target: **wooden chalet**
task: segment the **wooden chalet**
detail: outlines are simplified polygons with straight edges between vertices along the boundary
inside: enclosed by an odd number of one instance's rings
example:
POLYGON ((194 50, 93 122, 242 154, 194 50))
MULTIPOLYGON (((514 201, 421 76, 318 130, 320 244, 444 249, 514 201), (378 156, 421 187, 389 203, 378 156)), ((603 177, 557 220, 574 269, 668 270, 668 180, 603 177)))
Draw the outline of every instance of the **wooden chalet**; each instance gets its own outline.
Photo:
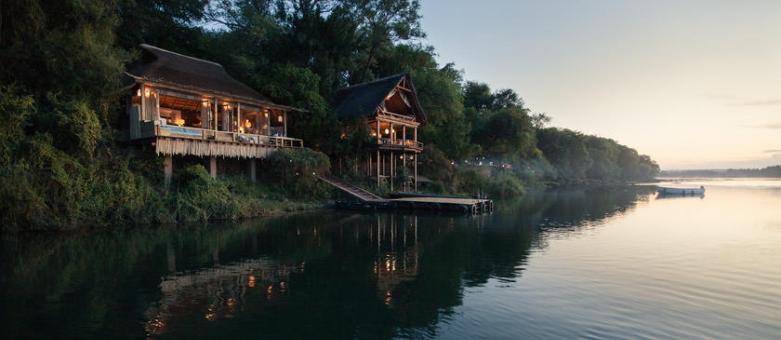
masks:
POLYGON ((301 110, 273 103, 248 86, 232 78, 220 64, 172 52, 143 43, 140 47, 143 54, 139 62, 131 66, 126 73, 132 80, 130 100, 128 104, 130 140, 134 142, 151 144, 158 155, 165 157, 166 184, 171 180, 174 156, 192 156, 210 159, 210 172, 213 177, 217 174, 217 158, 248 160, 251 178, 255 179, 255 160, 265 157, 279 148, 303 148, 303 140, 287 137, 288 112, 301 110))
POLYGON ((417 170, 418 156, 422 150, 422 143, 418 142, 417 130, 427 119, 419 103, 416 92, 408 74, 398 74, 341 89, 336 94, 333 101, 334 109, 340 119, 345 120, 358 118, 365 119, 370 135, 376 141, 359 161, 356 171, 376 180, 378 186, 383 181, 387 181, 393 191, 395 182, 400 179, 404 190, 417 190, 417 170))

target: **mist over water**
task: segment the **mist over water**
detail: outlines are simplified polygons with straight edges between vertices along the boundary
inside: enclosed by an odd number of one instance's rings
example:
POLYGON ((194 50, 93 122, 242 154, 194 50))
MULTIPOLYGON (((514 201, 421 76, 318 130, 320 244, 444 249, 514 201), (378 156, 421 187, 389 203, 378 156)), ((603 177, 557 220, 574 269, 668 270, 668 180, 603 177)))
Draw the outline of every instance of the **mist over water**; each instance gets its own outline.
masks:
POLYGON ((375 338, 408 337, 474 338, 565 337, 677 338, 778 338, 781 328, 781 180, 716 180, 676 183, 707 187, 705 197, 658 198, 649 187, 549 192, 530 195, 519 201, 502 202, 494 215, 472 217, 427 215, 375 214, 329 211, 233 224, 60 235, 3 235, 0 257, 0 328, 13 337, 205 338, 210 337, 294 338, 298 337, 375 338))

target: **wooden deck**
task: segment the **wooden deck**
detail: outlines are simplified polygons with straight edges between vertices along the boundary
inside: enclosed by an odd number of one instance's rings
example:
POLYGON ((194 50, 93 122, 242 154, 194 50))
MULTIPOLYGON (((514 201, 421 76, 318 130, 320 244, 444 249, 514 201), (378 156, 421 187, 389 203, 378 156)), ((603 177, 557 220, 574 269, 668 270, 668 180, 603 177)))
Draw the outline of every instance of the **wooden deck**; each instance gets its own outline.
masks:
POLYGON ((339 208, 368 210, 369 209, 414 210, 444 211, 471 214, 478 214, 489 213, 493 211, 493 200, 487 199, 428 196, 402 197, 389 199, 378 196, 357 186, 340 179, 332 177, 318 176, 323 181, 353 197, 356 200, 350 201, 340 201, 336 203, 339 208))

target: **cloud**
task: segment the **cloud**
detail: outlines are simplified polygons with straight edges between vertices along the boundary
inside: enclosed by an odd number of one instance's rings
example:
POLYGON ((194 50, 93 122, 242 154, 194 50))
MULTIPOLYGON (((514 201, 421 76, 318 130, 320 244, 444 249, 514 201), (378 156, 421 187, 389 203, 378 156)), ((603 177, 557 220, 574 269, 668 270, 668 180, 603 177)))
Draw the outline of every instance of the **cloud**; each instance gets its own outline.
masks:
POLYGON ((781 99, 771 99, 767 100, 746 100, 734 102, 727 104, 729 106, 777 106, 781 105, 781 99))
POLYGON ((772 129, 781 129, 781 122, 779 123, 769 123, 763 124, 755 125, 751 126, 757 128, 772 129))
POLYGON ((781 98, 767 99, 754 99, 748 98, 726 93, 704 93, 703 96, 712 100, 721 101, 727 106, 781 106, 781 98))

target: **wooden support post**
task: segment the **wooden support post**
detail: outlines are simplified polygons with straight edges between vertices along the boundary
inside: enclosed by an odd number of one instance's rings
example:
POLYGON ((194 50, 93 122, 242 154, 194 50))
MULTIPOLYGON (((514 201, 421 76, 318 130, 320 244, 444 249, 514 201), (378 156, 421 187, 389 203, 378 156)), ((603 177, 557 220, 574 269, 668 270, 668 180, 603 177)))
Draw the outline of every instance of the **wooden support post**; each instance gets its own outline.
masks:
POLYGON ((149 120, 149 118, 148 114, 149 114, 146 109, 146 105, 145 90, 145 85, 142 83, 139 87, 140 94, 141 100, 140 109, 140 113, 139 113, 141 122, 142 121, 147 120, 149 120))
POLYGON ((236 107, 236 120, 237 124, 236 128, 236 132, 241 132, 242 128, 241 115, 240 107, 241 109, 240 103, 237 102, 236 107))
MULTIPOLYGON (((212 108, 213 106, 212 117, 213 125, 212 130, 218 130, 218 105, 217 101, 218 101, 216 97, 214 97, 213 103, 212 108)), ((215 134, 215 140, 216 138, 216 132, 215 134)))
POLYGON ((418 159, 417 152, 414 156, 414 188, 416 192, 418 189, 418 170, 417 172, 418 165, 417 163, 418 159))
POLYGON ((406 157, 407 159, 406 153, 403 153, 402 160, 403 165, 402 170, 403 168, 402 175, 406 177, 403 179, 404 183, 404 190, 407 190, 408 176, 406 173, 407 170, 406 165, 406 157))
MULTIPOLYGON (((377 138, 378 144, 380 144, 381 138, 381 131, 380 122, 378 119, 376 122, 376 126, 377 138)), ((379 153, 377 154, 379 155, 379 153)), ((378 157, 379 160, 379 156, 378 157)))
POLYGON ((406 147, 406 126, 403 126, 402 129, 402 141, 404 146, 406 147))
POLYGON ((378 149, 377 154, 376 172, 377 174, 377 184, 379 187, 380 183, 380 152, 378 149))
POLYGON ((217 161, 216 157, 212 156, 211 158, 210 156, 210 175, 212 178, 216 178, 217 176, 217 161))
POLYGON ((391 193, 394 189, 394 168, 395 156, 393 151, 391 151, 390 154, 390 187, 391 193))
POLYGON ((273 116, 269 108, 265 108, 264 111, 264 116, 266 120, 267 130, 267 135, 270 136, 271 136, 271 123, 273 116))
POLYGON ((287 137, 287 111, 283 111, 283 118, 284 130, 284 134, 283 136, 287 137))
POLYGON ((256 159, 252 158, 250 159, 249 160, 249 164, 250 178, 253 183, 257 182, 256 181, 256 159))
POLYGON ((173 163, 172 156, 168 155, 164 157, 164 181, 165 187, 167 190, 170 186, 172 178, 173 170, 173 163))

